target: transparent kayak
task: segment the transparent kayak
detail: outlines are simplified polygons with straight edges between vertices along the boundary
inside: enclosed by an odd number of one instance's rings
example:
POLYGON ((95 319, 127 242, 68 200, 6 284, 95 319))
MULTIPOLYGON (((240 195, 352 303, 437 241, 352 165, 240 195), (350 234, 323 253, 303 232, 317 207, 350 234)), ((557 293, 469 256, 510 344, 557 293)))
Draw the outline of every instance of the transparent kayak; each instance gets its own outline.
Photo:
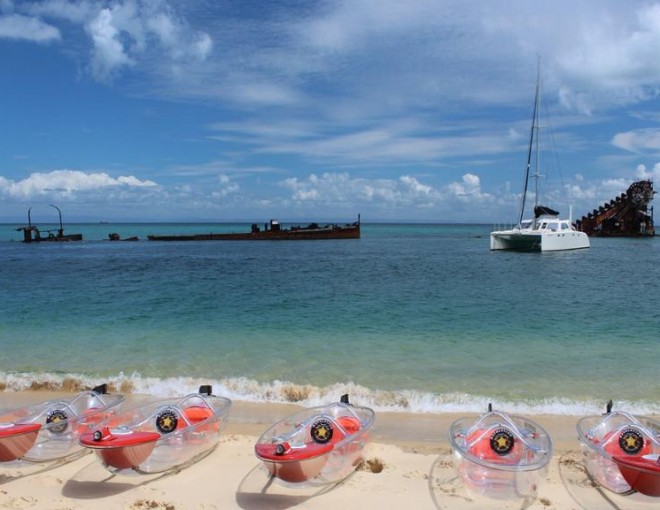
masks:
POLYGON ((43 462, 66 459, 86 452, 79 443, 79 437, 92 429, 116 412, 119 405, 124 400, 124 396, 119 394, 107 394, 107 385, 100 385, 92 390, 83 392, 71 398, 52 400, 37 404, 16 409, 0 416, 0 462, 9 462, 19 459, 32 462, 43 462))
POLYGON ((255 454, 264 464, 270 475, 280 481, 294 486, 319 485, 338 482, 353 472, 362 459, 363 451, 369 439, 369 431, 375 420, 374 411, 370 408, 350 405, 345 394, 341 402, 307 409, 288 417, 272 426, 260 437, 255 446, 255 454))
POLYGON ((141 474, 158 473, 185 466, 194 462, 208 454, 216 447, 227 420, 231 403, 229 399, 213 395, 211 386, 202 386, 198 392, 178 399, 158 399, 121 413, 100 424, 95 430, 84 434, 80 437, 80 443, 84 448, 92 449, 105 467, 114 474, 141 474))
POLYGON ((604 415, 584 417, 577 424, 578 438, 582 448, 588 473, 600 485, 617 494, 626 494, 636 490, 647 495, 660 496, 660 465, 657 458, 660 453, 660 423, 649 418, 636 416, 620 411, 612 411, 610 402, 604 415))
POLYGON ((547 467, 552 455, 553 446, 550 436, 540 425, 526 418, 495 411, 489 407, 489 411, 477 418, 460 418, 451 425, 449 433, 453 462, 459 476, 466 487, 479 494, 498 499, 511 499, 535 497, 541 480, 547 475, 547 467))

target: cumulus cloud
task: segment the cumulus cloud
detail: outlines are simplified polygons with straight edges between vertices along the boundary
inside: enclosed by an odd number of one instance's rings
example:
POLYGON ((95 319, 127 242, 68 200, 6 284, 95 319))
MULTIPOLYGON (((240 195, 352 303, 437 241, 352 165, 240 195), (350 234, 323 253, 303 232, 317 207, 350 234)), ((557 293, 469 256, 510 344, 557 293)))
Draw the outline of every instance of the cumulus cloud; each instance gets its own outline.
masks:
POLYGON ((233 195, 239 192, 240 187, 237 183, 233 182, 231 178, 228 175, 222 174, 218 177, 219 188, 212 191, 211 196, 215 198, 224 198, 230 195, 233 195))
POLYGON ((462 202, 470 202, 476 204, 492 200, 494 197, 487 193, 482 192, 480 182, 479 176, 471 173, 467 173, 462 176, 461 182, 455 182, 448 184, 447 189, 451 195, 455 197, 462 202))
POLYGON ((635 174, 638 179, 645 180, 652 180, 656 182, 660 181, 660 163, 656 163, 651 170, 647 170, 646 166, 642 164, 638 165, 635 174))
POLYGON ((551 199, 558 204, 567 202, 567 205, 574 205, 573 211, 576 213, 586 213, 605 202, 626 191, 631 184, 637 180, 651 179, 655 180, 660 178, 660 162, 650 170, 643 164, 637 166, 634 172, 634 177, 627 178, 621 177, 615 178, 597 179, 589 181, 580 181, 566 185, 562 195, 557 194, 551 195, 551 199))
POLYGON ((463 176, 461 182, 454 182, 439 189, 423 183, 413 176, 404 175, 396 179, 377 179, 351 178, 348 173, 325 173, 320 175, 312 174, 307 179, 291 178, 282 181, 281 185, 293 192, 291 198, 296 201, 313 201, 321 204, 340 203, 377 203, 384 207, 434 207, 446 202, 464 201, 468 200, 474 203, 491 201, 494 197, 481 191, 479 176, 468 173, 463 176))
POLYGON ((19 182, 0 177, 0 194, 8 197, 22 199, 48 195, 74 195, 79 193, 116 187, 139 188, 148 188, 158 186, 155 182, 148 180, 141 180, 133 176, 121 176, 114 178, 106 173, 87 173, 75 170, 57 170, 47 173, 34 173, 19 182))
POLYGON ((61 37, 60 31, 55 27, 44 22, 37 18, 29 17, 18 14, 11 14, 4 16, 0 16, 0 38, 30 41, 41 43, 47 43, 53 41, 59 41, 61 37))

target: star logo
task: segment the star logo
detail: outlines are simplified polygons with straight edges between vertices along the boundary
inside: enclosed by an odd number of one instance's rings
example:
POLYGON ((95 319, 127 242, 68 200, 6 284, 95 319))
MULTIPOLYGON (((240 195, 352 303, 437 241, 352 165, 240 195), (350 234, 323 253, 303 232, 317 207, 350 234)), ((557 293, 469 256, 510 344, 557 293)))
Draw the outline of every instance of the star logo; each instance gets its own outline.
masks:
POLYGON ((640 432, 634 429, 625 429, 621 434, 619 438, 619 445, 622 450, 627 454, 631 455, 635 455, 640 452, 644 445, 644 439, 640 432))
POLYGON ((46 421, 47 425, 52 425, 47 428, 53 433, 59 434, 63 432, 67 429, 68 425, 68 417, 64 410, 59 409, 55 409, 50 412, 47 416, 46 421))
POLYGON ((333 433, 333 429, 331 424, 328 420, 322 419, 315 422, 311 427, 310 432, 312 439, 316 442, 320 444, 324 444, 331 440, 333 433))
POLYGON ((505 429, 499 429, 495 431, 491 437, 490 442, 491 449, 497 454, 502 456, 508 454, 513 449, 514 443, 514 436, 509 430, 505 429))
POLYGON ((171 432, 175 430, 178 424, 178 417, 175 411, 171 409, 166 409, 159 414, 156 421, 156 425, 158 429, 161 433, 166 434, 171 432))

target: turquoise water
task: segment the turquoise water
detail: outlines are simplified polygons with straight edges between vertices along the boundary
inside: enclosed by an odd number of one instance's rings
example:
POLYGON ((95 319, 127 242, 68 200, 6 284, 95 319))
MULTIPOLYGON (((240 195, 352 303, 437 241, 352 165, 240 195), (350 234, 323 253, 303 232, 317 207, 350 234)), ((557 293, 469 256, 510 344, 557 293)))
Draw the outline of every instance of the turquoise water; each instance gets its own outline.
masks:
POLYGON ((572 252, 527 254, 489 251, 488 225, 364 225, 361 240, 277 242, 107 242, 109 232, 146 239, 146 234, 245 231, 246 225, 67 225, 67 233, 83 232, 84 243, 24 245, 13 225, 0 226, 0 384, 11 390, 70 381, 83 385, 105 380, 151 394, 184 393, 209 380, 219 393, 238 400, 324 402, 347 389, 354 401, 380 408, 418 412, 482 411, 489 402, 513 412, 580 414, 598 412, 608 400, 639 414, 660 414, 660 387, 657 376, 660 359, 657 265, 660 260, 659 239, 592 239, 592 249, 572 252))

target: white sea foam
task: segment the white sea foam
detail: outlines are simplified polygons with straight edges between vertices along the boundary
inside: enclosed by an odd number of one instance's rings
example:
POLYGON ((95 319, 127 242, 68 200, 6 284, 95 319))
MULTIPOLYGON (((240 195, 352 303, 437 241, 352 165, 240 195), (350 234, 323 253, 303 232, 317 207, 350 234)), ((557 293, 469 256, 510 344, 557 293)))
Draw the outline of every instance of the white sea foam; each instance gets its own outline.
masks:
MULTIPOLYGON (((263 383, 247 378, 207 379, 184 377, 160 378, 144 377, 137 373, 129 375, 121 373, 108 377, 95 377, 79 374, 31 373, 0 372, 0 389, 7 391, 51 390, 76 391, 92 387, 104 382, 109 384, 112 391, 150 395, 158 397, 174 397, 194 392, 203 384, 212 384, 215 393, 236 401, 282 403, 296 403, 302 406, 314 406, 337 400, 343 393, 348 393, 353 403, 370 407, 377 411, 424 413, 473 413, 485 411, 490 403, 495 408, 516 414, 531 415, 547 414, 554 415, 581 416, 602 413, 604 409, 604 402, 592 400, 574 400, 563 398, 512 401, 487 396, 451 393, 435 394, 408 390, 392 391, 373 389, 352 383, 339 383, 323 387, 296 384, 279 380, 263 383)), ((616 395, 612 395, 618 409, 641 415, 660 415, 660 404, 653 402, 616 401, 616 395)))

